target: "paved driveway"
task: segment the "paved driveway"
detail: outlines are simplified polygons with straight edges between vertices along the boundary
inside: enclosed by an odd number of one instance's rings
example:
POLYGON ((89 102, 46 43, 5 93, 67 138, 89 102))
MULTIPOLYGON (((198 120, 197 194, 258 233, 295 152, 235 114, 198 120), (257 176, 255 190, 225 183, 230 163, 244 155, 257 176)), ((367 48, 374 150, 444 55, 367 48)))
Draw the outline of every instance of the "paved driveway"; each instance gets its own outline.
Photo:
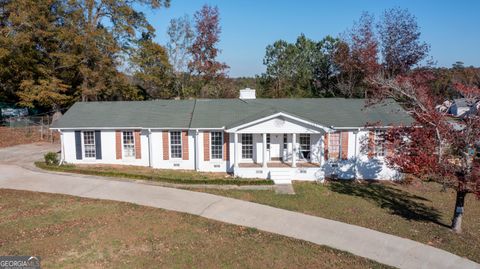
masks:
POLYGON ((33 167, 33 161, 42 160, 45 153, 50 152, 57 152, 61 149, 59 144, 45 143, 33 143, 35 144, 20 145, 4 148, 0 148, 0 164, 6 164, 25 165, 33 167))
POLYGON ((41 152, 51 151, 56 148, 47 144, 34 146, 30 145, 18 146, 0 150, 0 188, 57 193, 92 198, 129 202, 142 205, 188 213, 228 223, 246 226, 299 239, 308 241, 346 251, 389 265, 401 268, 480 268, 478 264, 445 251, 410 240, 364 228, 339 222, 244 201, 198 192, 120 181, 110 180, 94 177, 43 172, 31 169, 31 161, 42 156, 41 152))

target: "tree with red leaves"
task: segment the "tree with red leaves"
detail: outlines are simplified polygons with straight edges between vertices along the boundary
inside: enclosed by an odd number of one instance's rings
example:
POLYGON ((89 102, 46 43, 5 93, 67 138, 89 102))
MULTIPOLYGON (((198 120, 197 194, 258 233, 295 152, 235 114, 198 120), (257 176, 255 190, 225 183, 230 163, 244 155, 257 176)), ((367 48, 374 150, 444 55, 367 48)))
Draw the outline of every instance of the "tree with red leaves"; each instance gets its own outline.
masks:
POLYGON ((365 86, 363 82, 365 78, 376 74, 380 68, 378 61, 378 41, 375 36, 373 26, 374 17, 365 11, 357 22, 355 22, 353 28, 346 32, 342 37, 334 56, 334 60, 341 72, 338 76, 338 87, 343 95, 350 97, 364 97, 362 86, 365 86))
POLYGON ((192 54, 192 58, 188 65, 189 68, 193 74, 199 76, 204 80, 205 84, 216 78, 222 78, 225 76, 225 72, 229 67, 224 63, 217 61, 216 58, 220 51, 217 47, 219 40, 219 36, 221 32, 221 28, 219 24, 220 17, 219 16, 219 11, 217 7, 212 7, 208 5, 204 5, 201 10, 197 11, 194 16, 196 32, 196 37, 190 49, 190 53, 192 54))
MULTIPOLYGON (((480 161, 475 151, 480 140, 480 113, 479 109, 472 108, 471 113, 461 118, 455 118, 445 112, 437 111, 436 106, 444 101, 434 94, 431 87, 431 81, 436 78, 429 72, 421 69, 408 74, 390 78, 379 76, 369 79, 375 90, 375 97, 379 99, 393 98, 402 102, 407 110, 416 120, 415 126, 399 126, 391 129, 386 136, 390 149, 395 153, 386 158, 389 165, 398 169, 404 173, 412 174, 418 177, 437 181, 445 186, 456 190, 456 202, 451 227, 455 232, 460 233, 465 198, 468 193, 474 193, 480 199, 480 161)), ((454 86, 458 92, 473 104, 480 101, 480 88, 459 84, 454 86)))

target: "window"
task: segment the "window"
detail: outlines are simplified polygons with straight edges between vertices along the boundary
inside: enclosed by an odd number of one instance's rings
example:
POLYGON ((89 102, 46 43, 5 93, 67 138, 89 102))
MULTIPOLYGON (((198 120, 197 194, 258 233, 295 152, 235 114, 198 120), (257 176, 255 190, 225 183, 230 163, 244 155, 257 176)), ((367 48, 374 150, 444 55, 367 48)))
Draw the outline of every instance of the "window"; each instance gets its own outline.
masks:
POLYGON ((124 157, 135 157, 135 153, 134 138, 133 131, 124 131, 123 134, 123 151, 124 157))
POLYGON ((270 148, 270 134, 266 134, 266 147, 268 151, 270 148))
POLYGON ((287 149, 288 147, 288 136, 287 134, 283 134, 283 149, 287 149))
POLYGON ((304 159, 305 160, 310 160, 311 147, 310 142, 310 134, 300 134, 299 138, 300 142, 300 158, 304 159))
POLYGON ((182 158, 182 149, 181 136, 181 132, 179 131, 174 131, 170 132, 170 143, 171 157, 174 158, 182 158))
POLYGON ((330 133, 328 136, 329 139, 328 144, 328 158, 331 159, 335 160, 339 159, 340 155, 340 133, 330 133))
POLYGON ((376 157, 381 157, 385 156, 386 149, 385 144, 385 131, 381 130, 375 130, 374 135, 374 146, 375 144, 374 152, 376 157))
POLYGON ((242 158, 245 159, 249 159, 253 158, 253 139, 252 134, 242 134, 241 138, 242 140, 242 158))
POLYGON ((85 158, 95 158, 96 156, 95 139, 94 135, 94 131, 85 131, 83 132, 84 146, 84 154, 85 158))
POLYGON ((221 132, 211 132, 211 159, 222 159, 223 155, 223 133, 221 132))

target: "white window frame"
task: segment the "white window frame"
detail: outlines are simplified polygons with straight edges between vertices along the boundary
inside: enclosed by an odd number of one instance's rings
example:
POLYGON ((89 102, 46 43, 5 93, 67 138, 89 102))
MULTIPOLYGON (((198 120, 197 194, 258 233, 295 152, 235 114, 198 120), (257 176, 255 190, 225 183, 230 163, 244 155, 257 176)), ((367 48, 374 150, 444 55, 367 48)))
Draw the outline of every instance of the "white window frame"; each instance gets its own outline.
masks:
MULTIPOLYGON (((224 142, 224 133, 222 132, 211 132, 210 135, 210 159, 213 160, 223 160, 224 150, 224 146, 223 148, 224 142), (214 157, 213 148, 214 150, 213 139, 213 134, 215 133, 219 133, 221 137, 220 152, 220 158, 214 157)), ((218 146, 217 144, 216 146, 218 146)))
POLYGON ((283 136, 283 144, 282 146, 283 150, 288 150, 288 134, 284 133, 283 136))
MULTIPOLYGON (((298 138, 299 140, 299 149, 298 151, 299 155, 299 159, 304 160, 310 161, 311 159, 311 154, 312 150, 311 143, 311 135, 309 134, 299 134, 298 138), (308 137, 308 145, 308 150, 306 150, 302 149, 302 141, 302 137, 308 137), (308 158, 304 158, 302 152, 310 152, 310 157, 308 158)), ((303 144, 303 145, 307 145, 307 144, 303 144)))
MULTIPOLYGON (((122 131, 122 139, 121 137, 122 145, 122 157, 125 159, 134 159, 136 158, 135 143, 135 132, 132 130, 126 130, 122 131), (125 147, 126 145, 124 140, 125 134, 126 132, 131 133, 132 133, 132 138, 133 144, 131 144, 131 145, 133 149, 132 153, 133 152, 132 156, 127 156, 126 153, 125 147)), ((130 146, 130 144, 126 144, 129 146, 130 146)))
POLYGON ((183 146, 182 135, 182 131, 169 131, 169 148, 170 158, 174 160, 181 160, 183 156, 183 146), (179 144, 172 144, 172 133, 179 133, 179 144), (173 152, 173 147, 171 146, 180 146, 180 157, 174 157, 173 152))
POLYGON ((96 153, 97 155, 96 148, 95 131, 82 131, 82 149, 83 158, 86 159, 96 159, 96 153), (92 133, 93 144, 86 144, 85 141, 85 133, 92 133), (87 158, 86 150, 86 146, 93 146, 93 148, 94 156, 88 156, 87 158))
POLYGON ((253 134, 249 133, 244 133, 246 134, 241 134, 241 145, 241 158, 244 160, 253 160, 254 154, 254 147, 253 134), (251 157, 244 157, 244 151, 249 150, 247 149, 244 150, 244 147, 247 145, 249 145, 249 149, 251 152, 251 157), (246 136, 250 136, 251 138, 251 144, 244 144, 244 140, 243 137, 246 136))
POLYGON ((340 132, 336 132, 334 133, 330 133, 328 136, 328 160, 330 160, 337 161, 341 159, 341 142, 342 144, 341 138, 341 134, 340 132), (331 157, 331 155, 332 151, 329 149, 333 148, 332 143, 332 135, 338 136, 338 146, 334 152, 336 152, 338 155, 335 157, 331 157))

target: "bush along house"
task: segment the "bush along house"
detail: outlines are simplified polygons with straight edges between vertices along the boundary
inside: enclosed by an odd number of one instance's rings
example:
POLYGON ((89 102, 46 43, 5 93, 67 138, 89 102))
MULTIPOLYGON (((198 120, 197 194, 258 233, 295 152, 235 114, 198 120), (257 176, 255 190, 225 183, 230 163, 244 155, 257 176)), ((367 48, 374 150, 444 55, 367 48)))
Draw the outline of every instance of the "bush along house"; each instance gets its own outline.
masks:
POLYGON ((387 100, 381 104, 365 107, 365 100, 336 98, 294 99, 255 99, 255 90, 245 89, 240 91, 240 99, 155 100, 151 101, 81 102, 75 104, 51 127, 61 132, 61 158, 63 162, 75 164, 117 164, 147 166, 160 169, 179 169, 212 172, 227 172, 241 178, 268 178, 277 183, 288 183, 292 180, 323 180, 324 178, 394 180, 402 175, 386 166, 384 158, 388 154, 382 134, 390 126, 413 124, 413 120, 394 100, 387 100), (382 123, 374 127, 365 127, 369 122, 382 123))

